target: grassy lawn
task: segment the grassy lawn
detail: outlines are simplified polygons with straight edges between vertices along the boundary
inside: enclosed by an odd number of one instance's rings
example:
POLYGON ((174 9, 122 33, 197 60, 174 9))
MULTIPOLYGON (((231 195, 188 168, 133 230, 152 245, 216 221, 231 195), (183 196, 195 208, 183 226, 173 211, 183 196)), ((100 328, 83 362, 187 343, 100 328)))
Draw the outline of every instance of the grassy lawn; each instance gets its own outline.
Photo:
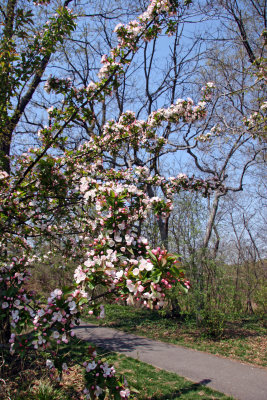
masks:
MULTIPOLYGON (((88 359, 88 343, 73 338, 71 344, 65 346, 64 350, 73 364, 69 375, 63 373, 63 379, 58 385, 52 385, 45 373, 44 363, 40 361, 29 359, 25 362, 23 372, 13 371, 8 377, 4 376, 0 386, 0 398, 4 400, 78 400, 82 399, 81 392, 84 382, 83 373, 80 365, 88 359)), ((199 383, 195 384, 182 378, 175 374, 163 371, 141 362, 115 353, 105 353, 100 351, 101 356, 106 359, 114 365, 118 373, 122 373, 126 378, 132 390, 131 400, 167 400, 171 399, 188 400, 217 400, 215 399, 229 400, 233 398, 212 390, 204 386, 199 383)))
POLYGON ((260 366, 267 366, 267 340, 266 329, 262 321, 258 321, 252 318, 228 322, 226 327, 225 332, 221 338, 216 340, 208 338, 203 330, 197 327, 194 321, 186 321, 180 322, 174 319, 164 317, 158 312, 145 309, 138 309, 133 307, 118 305, 106 305, 106 317, 100 320, 90 316, 85 316, 84 320, 129 332, 148 337, 154 339, 181 345, 188 347, 239 360, 245 362, 260 366))

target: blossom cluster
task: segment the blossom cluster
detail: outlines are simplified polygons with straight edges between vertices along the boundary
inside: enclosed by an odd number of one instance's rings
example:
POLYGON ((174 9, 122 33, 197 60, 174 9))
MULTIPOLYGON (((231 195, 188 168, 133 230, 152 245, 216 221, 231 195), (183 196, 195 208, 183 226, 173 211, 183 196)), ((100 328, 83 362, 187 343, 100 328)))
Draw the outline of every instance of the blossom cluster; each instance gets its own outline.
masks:
MULTIPOLYGON (((48 93, 49 93, 53 90, 56 93, 64 93, 68 92, 72 84, 70 78, 58 78, 52 77, 50 74, 50 76, 45 83, 44 88, 44 90, 48 93)), ((51 109, 50 112, 52 111, 51 109)))
POLYGON ((67 290, 55 289, 47 300, 47 304, 44 308, 40 308, 33 319, 33 323, 36 334, 32 344, 36 350, 40 347, 45 348, 50 345, 51 341, 55 341, 57 344, 68 343, 69 335, 73 336, 75 334, 72 330, 77 323, 78 325, 81 310, 81 306, 88 297, 87 293, 86 293, 81 290, 73 290, 75 291, 67 290))
POLYGON ((250 133, 253 138, 258 138, 261 140, 265 140, 265 139, 267 135, 266 123, 267 119, 267 102, 263 102, 261 106, 259 111, 255 112, 248 117, 244 117, 244 122, 245 126, 249 129, 250 133))
POLYGON ((108 79, 115 71, 115 76, 118 75, 123 72, 122 65, 120 62, 116 62, 112 57, 107 57, 107 55, 103 55, 105 56, 102 56, 101 62, 103 65, 103 67, 99 70, 98 75, 98 76, 101 80, 106 79, 108 79))
MULTIPOLYGON (((27 261, 25 257, 19 258, 13 256, 11 261, 0 267, 0 289, 1 293, 0 304, 0 322, 3 323, 8 318, 10 321, 11 326, 15 332, 20 333, 27 325, 31 323, 34 313, 31 304, 34 294, 34 293, 26 289, 26 285, 30 278, 30 273, 27 268, 27 261)), ((22 343, 18 340, 15 344, 16 334, 12 332, 9 342, 11 345, 10 349, 11 353, 14 353, 16 347, 21 347, 22 343)))
POLYGON ((214 82, 207 82, 201 89, 203 93, 203 98, 206 102, 207 101, 211 100, 212 96, 212 94, 216 86, 214 82))
POLYGON ((9 174, 5 171, 2 171, 1 169, 0 174, 0 180, 4 180, 4 179, 8 178, 9 174))
POLYGON ((148 241, 135 230, 136 223, 145 219, 151 210, 158 214, 166 215, 166 210, 170 211, 171 203, 158 197, 150 197, 135 184, 121 184, 111 181, 102 184, 91 177, 82 177, 80 189, 84 196, 84 201, 92 207, 94 205, 97 215, 91 227, 95 241, 91 245, 91 250, 87 252, 83 263, 76 268, 74 276, 77 285, 93 287, 100 281, 100 277, 104 274, 105 287, 110 288, 110 292, 119 294, 131 305, 135 300, 146 306, 159 308, 164 305, 165 291, 169 288, 165 285, 161 286, 160 278, 167 276, 176 284, 182 275, 180 270, 173 269, 177 260, 163 249, 161 253, 151 251, 148 241))
POLYGON ((114 32, 116 32, 118 37, 119 45, 123 47, 129 46, 132 50, 136 50, 136 44, 137 40, 141 37, 146 41, 152 40, 157 34, 161 32, 161 25, 158 17, 163 14, 174 15, 176 11, 176 9, 173 3, 175 3, 168 0, 152 0, 149 5, 146 11, 139 16, 137 20, 130 21, 127 25, 122 24, 118 24, 115 28, 114 32), (152 20, 156 21, 152 28, 147 29, 152 20))
POLYGON ((160 122, 164 121, 177 123, 181 118, 186 122, 191 123, 195 121, 206 117, 206 101, 201 101, 196 105, 194 105, 193 99, 189 98, 187 100, 181 99, 177 99, 176 103, 172 105, 166 109, 160 109, 154 112, 149 116, 148 123, 152 126, 158 126, 160 122))
POLYGON ((216 124, 211 128, 209 132, 201 134, 196 137, 196 141, 203 142, 207 142, 211 141, 214 137, 218 136, 221 134, 222 130, 219 124, 216 124))
POLYGON ((86 372, 85 375, 87 381, 90 381, 90 386, 86 387, 83 392, 87 399, 96 399, 101 395, 105 395, 108 393, 116 398, 124 399, 128 399, 130 395, 130 391, 127 386, 128 386, 127 382, 124 378, 123 381, 119 379, 115 376, 116 371, 114 367, 102 359, 97 359, 97 354, 94 348, 89 348, 91 356, 89 360, 83 363, 86 372))
POLYGON ((137 120, 133 111, 127 111, 122 114, 117 122, 113 120, 108 121, 103 128, 103 136, 95 138, 97 145, 105 148, 108 144, 114 153, 119 150, 122 142, 128 141, 134 148, 144 147, 150 152, 157 152, 163 148, 168 142, 168 141, 165 137, 157 135, 156 130, 158 128, 165 122, 169 122, 177 124, 181 121, 188 123, 192 123, 206 117, 206 101, 200 101, 196 106, 191 98, 186 99, 188 100, 179 99, 172 105, 168 108, 162 108, 151 113, 146 121, 142 120, 137 120))

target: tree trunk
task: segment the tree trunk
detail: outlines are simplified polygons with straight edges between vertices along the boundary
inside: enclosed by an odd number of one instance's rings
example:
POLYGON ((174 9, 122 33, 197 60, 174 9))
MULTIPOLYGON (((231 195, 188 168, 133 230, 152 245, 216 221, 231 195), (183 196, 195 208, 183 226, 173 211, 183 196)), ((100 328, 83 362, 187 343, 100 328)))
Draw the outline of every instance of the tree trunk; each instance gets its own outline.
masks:
POLYGON ((199 325, 202 321, 201 311, 203 311, 204 307, 204 268, 205 264, 208 254, 208 247, 214 225, 219 203, 219 200, 221 196, 221 192, 216 192, 210 209, 209 216, 206 228, 205 236, 203 241, 202 250, 200 255, 200 259, 197 265, 197 274, 196 279, 197 283, 196 308, 196 320, 199 325))
MULTIPOLYGON (((165 217, 167 218, 161 218, 163 217, 159 216, 158 221, 158 225, 160 233, 162 243, 166 250, 168 250, 168 240, 169 222, 169 216, 165 217)), ((148 185, 147 190, 148 194, 150 198, 155 196, 153 189, 150 185, 148 185)))
POLYGON ((214 225, 215 220, 218 208, 219 202, 219 200, 222 194, 218 192, 215 192, 214 200, 213 201, 210 211, 207 225, 204 239, 202 248, 205 249, 207 249, 214 225))
POLYGON ((159 217, 158 224, 160 232, 161 240, 163 245, 166 250, 168 250, 168 239, 169 221, 169 216, 168 216, 164 219, 161 217, 159 217))
POLYGON ((0 330, 0 344, 8 344, 11 336, 11 328, 10 321, 9 317, 5 317, 3 321, 2 319, 0 330))

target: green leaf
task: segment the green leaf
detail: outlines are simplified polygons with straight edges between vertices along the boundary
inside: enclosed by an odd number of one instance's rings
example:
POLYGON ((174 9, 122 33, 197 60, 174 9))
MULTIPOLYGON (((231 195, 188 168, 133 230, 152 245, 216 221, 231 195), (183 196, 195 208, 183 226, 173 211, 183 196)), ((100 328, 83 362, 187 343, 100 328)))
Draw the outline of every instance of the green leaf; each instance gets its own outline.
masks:
POLYGON ((157 261, 157 259, 155 255, 150 251, 152 250, 148 250, 148 253, 151 258, 155 261, 157 261))
POLYGON ((152 279, 154 283, 158 283, 160 281, 162 274, 163 273, 159 270, 154 270, 151 275, 151 279, 152 279))
POLYGON ((170 270, 174 276, 179 277, 182 275, 180 274, 184 271, 181 269, 176 268, 178 267, 173 266, 170 268, 170 270))
POLYGON ((87 284, 89 288, 89 289, 93 290, 95 287, 95 285, 90 281, 88 281, 87 284))

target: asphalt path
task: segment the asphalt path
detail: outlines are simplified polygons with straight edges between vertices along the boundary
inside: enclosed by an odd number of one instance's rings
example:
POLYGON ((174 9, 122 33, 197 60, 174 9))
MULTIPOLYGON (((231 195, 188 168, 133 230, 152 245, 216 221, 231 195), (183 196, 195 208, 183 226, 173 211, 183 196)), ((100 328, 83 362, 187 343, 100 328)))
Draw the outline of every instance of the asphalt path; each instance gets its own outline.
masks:
POLYGON ((203 352, 153 340, 119 331, 111 328, 101 327, 91 324, 82 323, 80 326, 75 328, 75 333, 78 338, 92 342, 97 346, 111 350, 142 361, 164 370, 173 372, 194 382, 204 385, 233 397, 238 400, 267 400, 267 369, 256 367, 236 361, 203 352))

